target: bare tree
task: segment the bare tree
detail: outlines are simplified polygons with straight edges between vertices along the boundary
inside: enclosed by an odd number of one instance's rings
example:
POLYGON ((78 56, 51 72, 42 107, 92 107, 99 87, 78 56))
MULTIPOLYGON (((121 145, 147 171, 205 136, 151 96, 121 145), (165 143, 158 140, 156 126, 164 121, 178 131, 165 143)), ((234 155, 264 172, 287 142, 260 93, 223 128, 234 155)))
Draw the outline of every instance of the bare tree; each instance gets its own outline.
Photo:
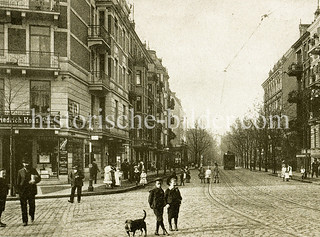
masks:
POLYGON ((196 164, 200 165, 200 157, 212 146, 213 142, 213 138, 211 134, 205 129, 200 126, 199 121, 195 121, 194 128, 188 129, 186 133, 187 143, 189 149, 192 154, 194 155, 196 164))
POLYGON ((18 110, 22 107, 28 105, 28 101, 26 99, 25 93, 24 89, 26 89, 26 80, 18 79, 13 79, 11 75, 7 74, 8 76, 4 79, 3 84, 3 89, 0 93, 0 99, 2 96, 2 105, 3 115, 8 116, 9 121, 10 125, 9 148, 9 155, 10 167, 9 171, 10 193, 11 196, 15 196, 14 183, 15 179, 14 178, 15 163, 14 154, 14 150, 13 146, 14 142, 14 127, 13 116, 18 113, 18 110))

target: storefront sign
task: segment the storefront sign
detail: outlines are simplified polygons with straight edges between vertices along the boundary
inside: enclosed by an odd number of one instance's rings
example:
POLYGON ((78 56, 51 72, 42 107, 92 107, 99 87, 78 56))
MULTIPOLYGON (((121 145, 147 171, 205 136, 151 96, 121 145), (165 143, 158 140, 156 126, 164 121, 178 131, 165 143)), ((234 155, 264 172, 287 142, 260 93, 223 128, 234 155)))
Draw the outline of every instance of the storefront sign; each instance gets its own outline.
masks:
POLYGON ((50 155, 39 155, 39 163, 50 163, 50 155))
POLYGON ((67 175, 68 173, 68 164, 67 151, 60 151, 59 164, 59 174, 62 175, 67 175))
MULTIPOLYGON (((0 118, 0 125, 3 124, 11 124, 11 122, 14 124, 28 125, 32 126, 33 124, 40 127, 41 123, 41 119, 36 114, 34 117, 31 115, 11 115, 11 120, 9 115, 1 115, 0 118)), ((58 128, 60 124, 60 118, 57 116, 41 116, 42 120, 42 127, 47 127, 48 125, 52 126, 54 125, 58 128)))

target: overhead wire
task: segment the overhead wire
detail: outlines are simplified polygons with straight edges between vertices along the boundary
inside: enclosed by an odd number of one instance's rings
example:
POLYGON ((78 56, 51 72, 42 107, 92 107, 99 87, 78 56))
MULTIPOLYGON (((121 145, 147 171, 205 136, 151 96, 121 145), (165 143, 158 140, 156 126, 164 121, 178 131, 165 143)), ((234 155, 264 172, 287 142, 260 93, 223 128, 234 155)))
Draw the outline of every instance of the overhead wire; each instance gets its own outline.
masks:
MULTIPOLYGON (((271 12, 268 13, 263 15, 262 14, 260 22, 247 39, 242 45, 240 48, 233 57, 222 72, 226 73, 229 68, 232 64, 233 62, 238 56, 245 47, 252 37, 254 35, 261 25, 264 19, 268 17, 268 16, 273 13, 271 12)), ((226 78, 226 74, 223 79, 222 91, 220 100, 220 104, 222 104, 222 103, 224 92, 226 78)))

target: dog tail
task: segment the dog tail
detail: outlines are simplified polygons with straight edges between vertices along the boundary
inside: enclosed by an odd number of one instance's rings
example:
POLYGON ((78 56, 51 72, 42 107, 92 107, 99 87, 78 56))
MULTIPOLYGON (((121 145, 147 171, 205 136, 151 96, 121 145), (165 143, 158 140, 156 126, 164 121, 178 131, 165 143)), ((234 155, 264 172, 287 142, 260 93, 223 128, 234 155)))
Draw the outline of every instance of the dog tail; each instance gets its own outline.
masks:
POLYGON ((143 210, 144 214, 143 220, 145 220, 146 216, 146 212, 147 211, 143 210))

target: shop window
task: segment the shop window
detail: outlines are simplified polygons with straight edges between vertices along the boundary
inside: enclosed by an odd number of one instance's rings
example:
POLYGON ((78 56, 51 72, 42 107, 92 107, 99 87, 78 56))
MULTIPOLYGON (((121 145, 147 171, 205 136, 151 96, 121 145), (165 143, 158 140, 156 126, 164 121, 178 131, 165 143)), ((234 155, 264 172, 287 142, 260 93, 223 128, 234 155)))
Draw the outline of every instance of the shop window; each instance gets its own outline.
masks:
POLYGON ((31 109, 34 109, 36 113, 46 113, 49 111, 51 98, 51 88, 50 81, 31 81, 30 95, 31 105, 31 109))
POLYGON ((38 140, 38 148, 37 153, 38 155, 37 168, 40 169, 40 175, 44 178, 56 177, 58 173, 58 164, 57 160, 58 156, 58 139, 53 137, 40 137, 42 138, 38 140))

